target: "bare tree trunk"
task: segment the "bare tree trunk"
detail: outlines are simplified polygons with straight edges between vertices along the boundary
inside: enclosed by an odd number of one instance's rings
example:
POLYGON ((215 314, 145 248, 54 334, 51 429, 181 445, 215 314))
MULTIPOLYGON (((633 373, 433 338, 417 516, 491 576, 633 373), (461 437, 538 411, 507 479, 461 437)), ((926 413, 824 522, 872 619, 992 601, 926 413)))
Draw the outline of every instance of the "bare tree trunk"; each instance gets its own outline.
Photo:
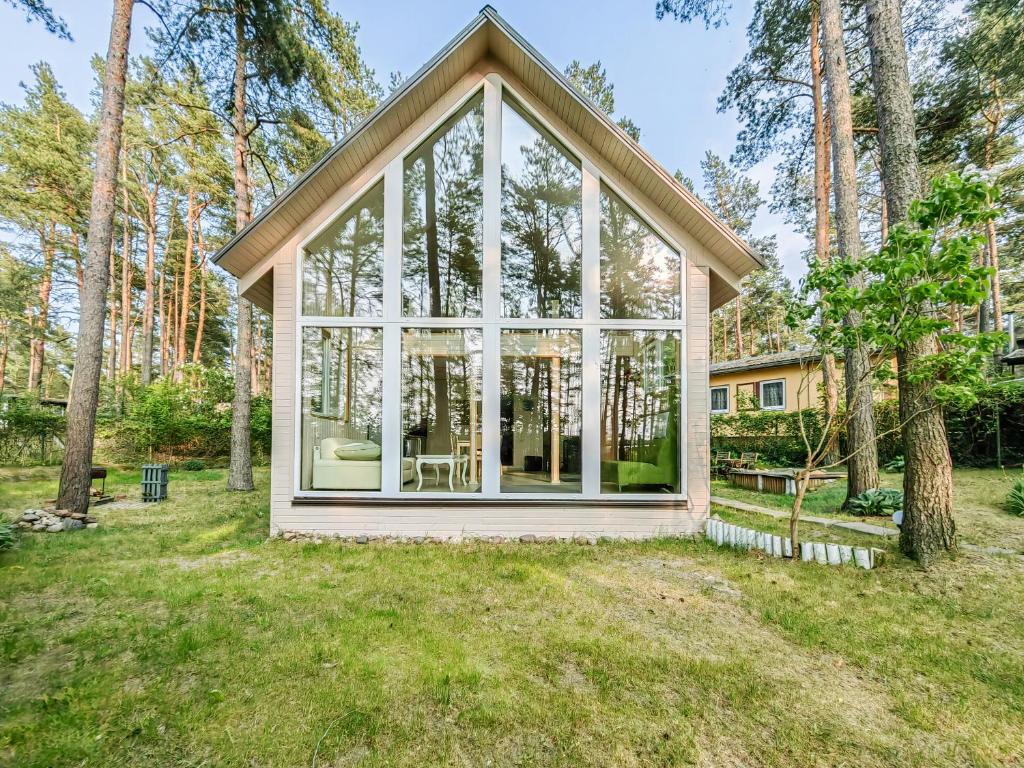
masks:
POLYGON ((51 290, 54 258, 54 243, 55 227, 51 222, 48 232, 45 226, 40 232, 40 243, 43 256, 43 267, 38 291, 39 305, 31 320, 32 337, 30 343, 30 356, 27 389, 32 392, 40 389, 45 353, 45 337, 48 324, 48 313, 51 290))
POLYGON ((117 371, 118 305, 119 299, 116 292, 117 287, 115 277, 116 273, 115 264, 115 250, 111 248, 109 254, 109 299, 110 303, 109 316, 109 333, 110 337, 107 364, 107 380, 111 382, 116 381, 117 371))
POLYGON ((166 299, 165 290, 166 256, 160 272, 158 292, 160 337, 159 342, 160 364, 160 371, 162 377, 167 375, 167 351, 168 345, 166 299))
POLYGON ((734 319, 735 344, 736 354, 736 358, 743 358, 743 352, 742 317, 742 288, 741 291, 735 298, 734 307, 735 314, 734 319))
POLYGON ((199 278, 200 288, 198 317, 192 353, 192 364, 198 364, 201 359, 201 349, 205 325, 207 292, 206 283, 206 270, 207 258, 201 221, 201 217, 197 217, 196 225, 198 248, 200 261, 199 266, 199 278))
POLYGON ((146 386, 152 382, 152 362, 154 347, 153 335, 154 315, 154 280, 157 228, 156 207, 158 190, 154 189, 147 193, 147 206, 145 227, 146 231, 146 261, 144 279, 144 299, 142 323, 143 337, 141 371, 141 383, 146 386))
MULTIPOLYGON (((856 169, 848 69, 843 33, 840 0, 821 0, 820 4, 825 58, 824 72, 828 87, 834 171, 833 185, 836 211, 837 236, 840 258, 855 262, 861 257, 856 169)), ((871 381, 871 365, 868 350, 861 344, 844 350, 847 411, 848 469, 847 498, 879 486, 876 440, 871 381)), ((857 329, 861 321, 859 313, 850 312, 844 320, 846 325, 857 329)), ((863 277, 857 276, 850 281, 854 288, 863 287, 863 277)))
MULTIPOLYGON (((810 53, 814 123, 815 211, 815 247, 816 261, 826 265, 830 260, 829 157, 830 143, 827 131, 822 83, 823 69, 821 59, 820 30, 820 19, 818 5, 812 2, 810 29, 810 53)), ((834 422, 838 406, 838 380, 835 359, 831 352, 823 355, 822 364, 824 409, 830 423, 834 422)))
POLYGON ((181 381, 182 375, 182 369, 187 360, 186 345, 186 339, 190 310, 193 254, 194 248, 194 222, 196 215, 196 211, 194 190, 189 188, 187 198, 186 221, 186 237, 185 252, 183 258, 182 289, 178 320, 176 331, 174 381, 181 381))
MULTIPOLYGON (((130 329, 132 317, 132 296, 131 292, 132 282, 131 234, 130 225, 128 192, 126 182, 126 174, 122 172, 122 189, 124 206, 122 238, 121 293, 120 305, 121 309, 121 338, 119 371, 121 375, 130 373, 131 365, 131 338, 130 329)), ((127 157, 123 162, 127 164, 127 157)))
MULTIPOLYGON (((933 382, 912 375, 919 359, 936 351, 936 339, 930 336, 897 351, 900 408, 906 469, 904 477, 904 515, 900 538, 901 550, 926 566, 942 551, 955 551, 957 547, 955 525, 952 513, 953 498, 952 467, 942 409, 933 398, 933 382)), ((911 202, 921 194, 913 106, 899 0, 867 0, 868 39, 879 126, 879 136, 889 221, 894 224, 905 221, 911 202)))
POLYGON ((112 238, 118 163, 122 135, 124 96, 132 13, 134 0, 115 0, 103 84, 95 171, 92 194, 83 291, 80 313, 75 366, 67 410, 67 438, 57 506, 75 512, 88 511, 91 480, 91 466, 102 361, 105 308, 109 277, 108 256, 112 238))
POLYGON ((0 340, 2 340, 2 346, 0 346, 0 395, 1 397, 5 388, 7 363, 8 363, 10 341, 9 334, 9 323, 6 321, 0 321, 0 340))
MULTIPOLYGON (((230 464, 227 486, 229 490, 249 491, 254 488, 252 469, 250 424, 251 402, 251 304, 242 295, 239 287, 237 294, 237 352, 235 361, 234 394, 232 413, 230 464)), ((233 116, 234 183, 236 218, 236 234, 250 222, 251 210, 246 151, 246 49, 244 19, 239 7, 235 15, 235 56, 233 116)))

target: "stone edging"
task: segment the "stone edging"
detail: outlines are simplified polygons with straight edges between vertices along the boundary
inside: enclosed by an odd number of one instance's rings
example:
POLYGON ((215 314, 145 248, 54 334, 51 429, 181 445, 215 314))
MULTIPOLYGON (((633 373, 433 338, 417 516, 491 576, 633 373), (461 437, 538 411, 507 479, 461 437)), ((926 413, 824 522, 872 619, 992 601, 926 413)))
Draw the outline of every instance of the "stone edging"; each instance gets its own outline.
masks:
MULTIPOLYGON (((738 549, 762 551, 772 557, 792 557, 792 543, 791 539, 727 523, 718 518, 710 518, 705 529, 705 538, 720 546, 727 546, 738 549)), ((820 542, 801 542, 800 547, 801 561, 828 565, 841 565, 852 564, 864 569, 871 569, 883 562, 885 551, 875 548, 867 548, 820 542)))

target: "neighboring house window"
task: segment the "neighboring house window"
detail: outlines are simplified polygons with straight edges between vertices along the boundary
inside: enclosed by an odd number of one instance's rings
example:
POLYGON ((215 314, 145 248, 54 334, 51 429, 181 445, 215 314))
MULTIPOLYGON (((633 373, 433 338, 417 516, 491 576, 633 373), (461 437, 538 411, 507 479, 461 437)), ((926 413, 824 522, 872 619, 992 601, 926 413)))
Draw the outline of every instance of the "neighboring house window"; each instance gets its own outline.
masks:
POLYGON ((762 410, 785 410, 785 384, 784 380, 773 380, 769 381, 760 382, 759 387, 759 394, 760 406, 762 410))
POLYGON ((711 387, 711 412, 715 414, 721 414, 728 413, 729 409, 729 386, 711 387))
POLYGON ((736 401, 736 407, 738 411, 744 411, 755 410, 758 406, 757 384, 753 383, 737 384, 736 401))

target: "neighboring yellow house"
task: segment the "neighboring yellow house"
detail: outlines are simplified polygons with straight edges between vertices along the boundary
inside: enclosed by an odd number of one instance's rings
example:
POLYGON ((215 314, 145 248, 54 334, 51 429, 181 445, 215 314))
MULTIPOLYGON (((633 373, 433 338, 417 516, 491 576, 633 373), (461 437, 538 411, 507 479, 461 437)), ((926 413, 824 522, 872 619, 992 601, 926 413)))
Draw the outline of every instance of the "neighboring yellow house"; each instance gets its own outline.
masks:
MULTIPOLYGON (((820 406, 822 374, 818 356, 810 348, 802 347, 784 352, 742 358, 710 364, 709 372, 711 413, 715 415, 733 414, 743 410, 773 410, 789 412, 820 406)), ((894 386, 884 385, 875 396, 879 399, 893 399, 896 395, 894 386)))

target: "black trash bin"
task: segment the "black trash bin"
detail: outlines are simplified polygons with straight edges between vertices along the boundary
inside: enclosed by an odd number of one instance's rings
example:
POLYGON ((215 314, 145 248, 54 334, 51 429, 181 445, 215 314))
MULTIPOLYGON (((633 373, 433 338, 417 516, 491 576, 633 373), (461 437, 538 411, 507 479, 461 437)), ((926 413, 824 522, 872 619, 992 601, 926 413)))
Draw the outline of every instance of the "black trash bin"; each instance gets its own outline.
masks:
POLYGON ((142 502, 155 502, 164 500, 168 498, 168 482, 169 464, 148 464, 142 466, 142 502))

